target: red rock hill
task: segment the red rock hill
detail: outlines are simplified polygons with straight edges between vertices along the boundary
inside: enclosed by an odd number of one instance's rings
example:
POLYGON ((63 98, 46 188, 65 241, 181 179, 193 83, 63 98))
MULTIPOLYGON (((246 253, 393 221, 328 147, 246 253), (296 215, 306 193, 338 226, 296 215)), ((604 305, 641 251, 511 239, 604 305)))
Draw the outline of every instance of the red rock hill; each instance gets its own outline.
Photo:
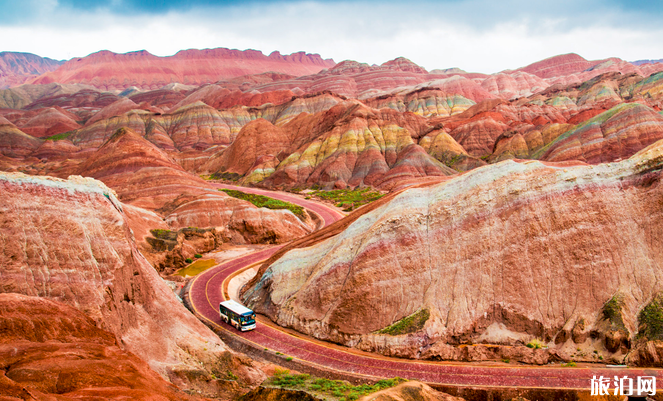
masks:
POLYGON ((63 63, 63 62, 41 57, 30 53, 8 52, 0 52, 0 88, 5 88, 21 84, 32 78, 44 73, 53 71, 63 63))
POLYGON ((70 60, 53 72, 42 75, 32 80, 32 83, 43 84, 55 82, 64 83, 85 83, 104 89, 122 89, 133 86, 145 89, 156 89, 173 82, 196 85, 244 75, 273 71, 298 76, 316 73, 323 69, 332 67, 336 64, 330 59, 323 59, 318 55, 301 52, 283 56, 278 52, 274 52, 267 56, 257 50, 234 50, 222 48, 199 50, 194 49, 181 51, 170 57, 158 57, 146 51, 139 51, 119 54, 108 51, 101 51, 82 58, 77 58, 70 60))

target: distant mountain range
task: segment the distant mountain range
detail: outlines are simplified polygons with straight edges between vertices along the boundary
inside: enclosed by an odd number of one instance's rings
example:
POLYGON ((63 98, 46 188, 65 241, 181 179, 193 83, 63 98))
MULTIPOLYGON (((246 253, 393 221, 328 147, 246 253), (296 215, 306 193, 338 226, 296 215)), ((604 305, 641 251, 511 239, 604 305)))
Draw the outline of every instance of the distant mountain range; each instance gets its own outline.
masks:
POLYGON ((11 52, 0 52, 0 88, 5 88, 19 85, 42 74, 56 70, 60 65, 64 64, 64 61, 59 61, 41 57, 37 55, 29 53, 11 52))
MULTIPOLYGON (((275 52, 267 55, 255 50, 234 50, 223 48, 198 50, 194 49, 180 51, 173 56, 163 57, 155 56, 144 50, 120 54, 104 50, 86 56, 65 61, 58 61, 28 53, 0 52, 0 88, 14 87, 23 84, 85 84, 104 90, 119 91, 133 87, 143 90, 155 90, 174 83, 196 86, 269 72, 279 74, 278 81, 317 74, 323 70, 333 70, 332 75, 367 72, 381 70, 395 70, 418 76, 446 76, 459 75, 470 79, 485 78, 491 75, 466 72, 453 68, 428 71, 404 58, 400 58, 375 66, 353 61, 345 61, 337 64, 331 59, 324 59, 318 55, 301 52, 285 55, 275 52)), ((507 74, 522 72, 544 79, 549 79, 596 70, 610 70, 648 75, 658 69, 654 67, 638 68, 663 61, 659 60, 641 60, 629 62, 616 58, 591 61, 572 53, 552 57, 515 70, 502 71, 507 74)))
POLYGON ((659 59, 657 60, 639 60, 631 62, 633 64, 637 66, 639 66, 645 64, 663 63, 663 59, 659 59))

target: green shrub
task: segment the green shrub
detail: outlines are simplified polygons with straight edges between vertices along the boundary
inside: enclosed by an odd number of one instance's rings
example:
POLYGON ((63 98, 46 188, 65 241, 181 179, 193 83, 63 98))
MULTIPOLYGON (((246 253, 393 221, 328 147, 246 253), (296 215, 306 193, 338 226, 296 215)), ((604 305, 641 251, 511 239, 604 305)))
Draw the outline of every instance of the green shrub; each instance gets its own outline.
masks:
POLYGON ((528 347, 534 349, 541 349, 543 345, 543 343, 538 339, 534 339, 532 340, 525 345, 528 347))
POLYGON ((57 134, 44 138, 44 140, 47 140, 56 141, 68 138, 74 131, 70 131, 58 134, 57 134))
POLYGON ((202 258, 202 255, 200 254, 195 254, 194 257, 197 258, 202 258))
POLYGON ((562 363, 561 366, 564 367, 575 367, 578 365, 573 361, 571 361, 567 363, 562 363))
POLYGON ((407 380, 401 378, 397 378, 381 380, 374 384, 363 384, 355 386, 339 380, 333 380, 322 378, 312 378, 308 375, 304 374, 298 375, 290 374, 289 370, 281 368, 276 368, 274 375, 269 380, 270 384, 281 387, 297 388, 332 395, 339 400, 344 399, 353 401, 365 395, 397 385, 407 380))
POLYGON ((194 261, 190 258, 186 258, 185 261, 185 262, 190 264, 191 263, 194 261))
POLYGON ((286 358, 286 361, 292 361, 293 359, 294 358, 290 356, 286 358))
POLYGON ((310 194, 322 199, 332 201, 336 204, 337 207, 341 207, 349 211, 353 210, 358 207, 376 200, 384 196, 379 192, 373 191, 369 188, 357 188, 355 189, 343 189, 326 191, 322 190, 316 190, 310 194))
POLYGON ((150 234, 151 233, 153 237, 164 240, 176 240, 177 238, 177 233, 178 232, 165 229, 154 229, 150 230, 150 234))
POLYGON ((610 321, 612 325, 619 329, 626 330, 623 320, 622 316, 622 312, 623 302, 621 294, 616 294, 603 306, 603 315, 606 320, 610 321))
POLYGON ((663 297, 657 296, 640 311, 638 318, 639 322, 638 337, 640 338, 644 337, 648 340, 658 340, 663 339, 663 297))
POLYGON ((200 177, 206 180, 218 180, 231 181, 235 182, 239 180, 242 176, 240 174, 234 173, 217 173, 219 172, 208 175, 203 175, 200 177))
POLYGON ((394 336, 403 334, 414 333, 421 330, 424 326, 426 321, 430 318, 430 312, 426 309, 422 309, 409 316, 408 316, 389 326, 377 331, 378 334, 385 334, 394 336))
POLYGON ((289 210, 294 214, 301 219, 304 218, 304 208, 300 206, 261 195, 246 193, 241 191, 226 189, 218 189, 229 195, 236 198, 248 201, 258 207, 264 207, 270 209, 284 209, 289 210))

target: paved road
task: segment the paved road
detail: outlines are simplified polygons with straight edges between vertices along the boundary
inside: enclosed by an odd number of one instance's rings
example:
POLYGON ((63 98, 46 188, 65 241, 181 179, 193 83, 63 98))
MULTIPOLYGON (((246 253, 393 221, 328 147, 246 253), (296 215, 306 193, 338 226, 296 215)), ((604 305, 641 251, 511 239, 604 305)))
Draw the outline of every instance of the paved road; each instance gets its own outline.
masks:
MULTIPOLYGON (((657 376, 660 389, 663 369, 633 369, 594 367, 589 368, 579 367, 571 368, 549 367, 497 366, 492 367, 469 364, 406 360, 365 354, 348 348, 328 344, 283 330, 265 318, 259 319, 257 330, 241 333, 220 321, 218 306, 225 299, 224 291, 233 273, 253 264, 268 258, 283 246, 275 246, 224 263, 206 271, 194 279, 190 289, 190 298, 194 309, 200 319, 217 328, 238 336, 251 343, 259 350, 267 349, 271 352, 279 352, 318 367, 363 376, 389 378, 397 376, 442 385, 490 387, 564 389, 590 389, 592 376, 610 377, 612 389, 612 379, 615 375, 635 378, 639 376, 657 376)), ((228 186, 223 187, 267 195, 307 207, 322 216, 327 226, 343 216, 339 212, 327 206, 284 194, 276 194, 261 190, 228 186)))
POLYGON ((344 217, 344 214, 331 207, 322 204, 314 201, 307 200, 291 195, 284 193, 265 190, 255 188, 241 187, 223 184, 214 183, 212 185, 218 188, 231 189, 238 190, 243 192, 267 196, 276 199, 296 204, 314 212, 322 218, 324 222, 324 226, 327 226, 344 217))

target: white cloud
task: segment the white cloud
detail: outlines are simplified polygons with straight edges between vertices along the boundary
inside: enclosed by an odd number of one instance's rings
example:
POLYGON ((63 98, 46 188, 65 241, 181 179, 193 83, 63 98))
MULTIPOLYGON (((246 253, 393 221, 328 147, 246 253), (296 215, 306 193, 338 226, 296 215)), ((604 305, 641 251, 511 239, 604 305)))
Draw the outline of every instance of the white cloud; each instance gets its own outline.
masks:
POLYGON ((56 22, 19 26, 0 26, 0 50, 26 51, 57 59, 68 59, 105 49, 122 52, 145 49, 156 55, 171 55, 181 49, 223 47, 243 49, 252 48, 268 53, 277 49, 284 54, 304 50, 340 61, 348 59, 378 64, 402 55, 428 69, 458 67, 471 71, 491 73, 510 68, 517 68, 538 60, 558 54, 575 52, 591 60, 614 56, 629 60, 663 57, 663 45, 660 41, 662 30, 614 25, 613 15, 607 12, 593 24, 578 24, 561 15, 552 13, 544 18, 530 13, 504 22, 480 23, 457 17, 469 7, 481 7, 483 0, 473 0, 470 5, 430 8, 410 8, 391 3, 378 8, 368 3, 273 3, 250 7, 211 8, 157 15, 117 16, 100 11, 85 14, 61 8, 53 11, 49 19, 56 22))

